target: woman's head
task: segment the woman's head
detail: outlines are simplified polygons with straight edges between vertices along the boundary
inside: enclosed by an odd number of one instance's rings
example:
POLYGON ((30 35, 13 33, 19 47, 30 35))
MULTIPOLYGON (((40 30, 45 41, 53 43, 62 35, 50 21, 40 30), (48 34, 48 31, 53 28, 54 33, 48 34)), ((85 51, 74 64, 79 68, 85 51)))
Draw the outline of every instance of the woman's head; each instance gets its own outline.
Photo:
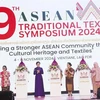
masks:
POLYGON ((40 62, 38 60, 36 63, 37 68, 38 67, 40 67, 40 62))
POLYGON ((69 68, 73 65, 69 62, 67 64, 68 69, 69 68))
POLYGON ((6 71, 7 69, 7 67, 5 65, 2 67, 3 71, 6 71))
POLYGON ((97 62, 94 63, 94 68, 98 68, 99 67, 97 62))

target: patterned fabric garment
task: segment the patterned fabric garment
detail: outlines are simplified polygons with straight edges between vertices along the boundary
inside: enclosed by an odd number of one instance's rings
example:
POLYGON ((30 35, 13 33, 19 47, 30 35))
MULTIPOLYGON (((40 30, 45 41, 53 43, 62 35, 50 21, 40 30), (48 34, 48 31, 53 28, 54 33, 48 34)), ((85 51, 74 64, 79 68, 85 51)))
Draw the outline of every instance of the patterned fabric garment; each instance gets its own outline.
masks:
POLYGON ((66 90, 69 92, 72 92, 74 89, 74 82, 73 84, 74 72, 75 72, 73 68, 69 68, 71 69, 65 69, 66 81, 65 82, 66 86, 66 90))
POLYGON ((6 87, 10 86, 10 79, 9 81, 10 73, 7 71, 3 71, 0 73, 1 81, 1 87, 6 87))
POLYGON ((70 77, 74 77, 74 73, 74 69, 72 68, 65 70, 65 72, 68 78, 69 77, 70 79, 70 77), (70 74, 69 71, 72 73, 73 73, 73 74, 70 74))

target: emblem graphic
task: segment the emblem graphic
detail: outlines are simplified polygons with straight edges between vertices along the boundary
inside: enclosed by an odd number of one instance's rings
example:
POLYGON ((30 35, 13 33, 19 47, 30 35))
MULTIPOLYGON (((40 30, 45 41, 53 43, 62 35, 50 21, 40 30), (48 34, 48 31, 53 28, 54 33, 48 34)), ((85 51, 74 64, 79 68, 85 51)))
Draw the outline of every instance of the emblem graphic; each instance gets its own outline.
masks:
POLYGON ((80 20, 84 19, 82 20, 87 20, 91 14, 98 20, 100 20, 100 11, 97 7, 92 1, 93 0, 90 0, 86 7, 85 8, 84 10, 81 5, 77 2, 76 7, 77 12, 78 10, 77 15, 80 20))

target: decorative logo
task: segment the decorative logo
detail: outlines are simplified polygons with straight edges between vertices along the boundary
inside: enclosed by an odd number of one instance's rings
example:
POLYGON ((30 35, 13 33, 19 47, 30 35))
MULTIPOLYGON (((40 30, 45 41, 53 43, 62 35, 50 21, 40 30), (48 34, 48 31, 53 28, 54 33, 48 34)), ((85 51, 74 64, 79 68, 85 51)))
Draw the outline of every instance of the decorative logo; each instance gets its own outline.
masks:
POLYGON ((80 72, 80 78, 88 78, 88 73, 86 72, 80 72))
POLYGON ((93 0, 90 0, 90 1, 87 5, 84 10, 83 10, 82 6, 78 3, 76 4, 76 8, 78 12, 77 15, 80 20, 84 19, 87 20, 91 14, 98 20, 100 19, 100 11, 97 7, 92 1, 93 0))
POLYGON ((51 73, 51 79, 59 79, 59 77, 58 73, 51 73))
POLYGON ((55 74, 51 74, 52 77, 58 77, 58 74, 54 73, 55 74))
POLYGON ((25 81, 26 79, 25 80, 25 75, 17 75, 17 81, 25 81))
POLYGON ((18 75, 18 79, 24 79, 25 77, 25 75, 18 75))

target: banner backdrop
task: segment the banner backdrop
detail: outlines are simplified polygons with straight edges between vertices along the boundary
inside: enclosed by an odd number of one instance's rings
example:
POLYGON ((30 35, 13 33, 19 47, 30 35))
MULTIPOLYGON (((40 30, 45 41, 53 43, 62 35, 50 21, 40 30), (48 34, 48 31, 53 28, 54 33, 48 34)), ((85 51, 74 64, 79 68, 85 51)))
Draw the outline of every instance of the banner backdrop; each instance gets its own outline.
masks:
MULTIPOLYGON (((100 66, 99 58, 100 60, 100 53, 99 55, 100 49, 100 4, 98 0, 69 0, 71 1, 63 0, 10 0, 0 0, 0 66, 2 71, 2 65, 7 65, 9 72, 10 70, 11 76, 10 78, 11 82, 11 88, 14 92, 15 90, 15 81, 13 73, 15 69, 18 65, 20 63, 20 59, 23 58, 23 61, 30 71, 28 87, 28 92, 34 92, 34 83, 33 69, 37 66, 35 65, 36 61, 40 61, 41 63, 41 67, 43 67, 44 71, 44 76, 43 74, 44 81, 44 85, 45 91, 50 91, 50 87, 48 77, 48 73, 47 71, 49 66, 52 62, 54 58, 55 57, 59 65, 63 71, 63 74, 67 64, 67 62, 71 62, 75 70, 80 61, 83 55, 89 67, 92 68, 93 64, 96 60, 100 66)), ((78 83, 77 72, 74 79, 75 89, 75 90, 79 90, 78 83)), ((62 91, 65 91, 65 76, 63 76, 62 83, 62 91)), ((92 85, 91 88, 92 90, 92 85)))

